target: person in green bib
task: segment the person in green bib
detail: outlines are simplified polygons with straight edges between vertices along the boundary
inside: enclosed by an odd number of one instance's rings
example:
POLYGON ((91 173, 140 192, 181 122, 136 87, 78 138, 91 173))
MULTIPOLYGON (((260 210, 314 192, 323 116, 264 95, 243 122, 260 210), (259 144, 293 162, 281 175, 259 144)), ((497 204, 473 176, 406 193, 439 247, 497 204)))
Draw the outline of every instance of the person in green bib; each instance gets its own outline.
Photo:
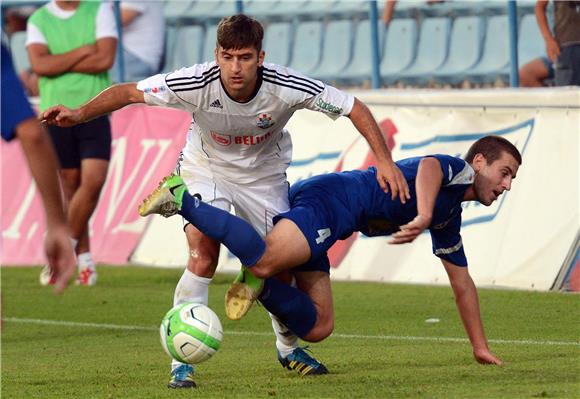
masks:
MULTIPOLYGON (((113 12, 110 4, 91 1, 62 1, 53 1, 38 9, 28 20, 26 44, 32 70, 39 76, 40 112, 55 104, 63 104, 69 107, 78 107, 112 84, 107 73, 114 63, 117 40, 117 30, 113 12)), ((96 207, 100 193, 106 178, 111 152, 111 132, 109 116, 105 115, 78 126, 67 128, 47 126, 60 162, 60 177, 67 205, 67 212, 73 246, 76 252, 79 271, 77 284, 90 286, 96 283, 97 275, 95 265, 91 255, 88 222, 96 207)), ((54 284, 49 267, 45 267, 41 275, 41 284, 54 284)))

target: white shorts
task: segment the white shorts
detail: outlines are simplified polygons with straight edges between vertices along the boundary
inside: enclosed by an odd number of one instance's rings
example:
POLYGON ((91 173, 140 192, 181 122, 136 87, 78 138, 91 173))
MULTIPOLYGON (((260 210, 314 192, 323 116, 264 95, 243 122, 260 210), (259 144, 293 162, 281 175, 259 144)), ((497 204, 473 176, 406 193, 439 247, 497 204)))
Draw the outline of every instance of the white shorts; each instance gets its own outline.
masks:
MULTIPOLYGON (((284 173, 251 183, 240 184, 234 181, 216 176, 212 173, 208 166, 194 163, 187 158, 180 157, 176 171, 182 178, 191 194, 200 194, 204 202, 223 210, 230 212, 233 205, 236 216, 241 217, 252 225, 263 238, 273 228, 272 219, 275 215, 289 210, 289 203, 288 198, 289 184, 284 173)), ((189 223, 184 218, 184 226, 189 223)))

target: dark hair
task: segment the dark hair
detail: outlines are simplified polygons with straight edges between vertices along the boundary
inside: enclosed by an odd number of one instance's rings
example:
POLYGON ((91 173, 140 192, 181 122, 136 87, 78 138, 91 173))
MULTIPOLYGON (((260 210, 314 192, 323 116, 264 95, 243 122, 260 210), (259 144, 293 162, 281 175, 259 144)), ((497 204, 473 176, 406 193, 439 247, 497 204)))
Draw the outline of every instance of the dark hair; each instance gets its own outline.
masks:
POLYGON ((217 30, 217 41, 216 45, 227 50, 235 50, 253 47, 259 52, 261 51, 264 32, 262 25, 256 20, 243 14, 239 14, 228 17, 225 17, 219 22, 217 30))
POLYGON ((519 151, 511 142, 499 136, 492 135, 486 136, 476 141, 469 149, 465 157, 465 161, 471 164, 476 154, 482 154, 485 158, 489 165, 498 159, 499 159, 504 151, 513 156, 516 161, 521 165, 522 163, 522 158, 519 151))

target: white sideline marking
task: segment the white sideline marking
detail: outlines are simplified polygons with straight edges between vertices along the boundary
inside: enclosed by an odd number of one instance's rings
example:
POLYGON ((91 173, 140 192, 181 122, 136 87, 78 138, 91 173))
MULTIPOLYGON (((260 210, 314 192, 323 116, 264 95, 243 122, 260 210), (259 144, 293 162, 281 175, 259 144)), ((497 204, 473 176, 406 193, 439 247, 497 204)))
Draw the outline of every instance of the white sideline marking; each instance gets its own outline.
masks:
MULTIPOLYGON (((1 320, 8 322, 72 327, 94 328, 122 330, 145 331, 156 331, 159 327, 152 327, 128 325, 77 322, 52 320, 6 317, 1 320)), ((331 336, 335 338, 356 339, 367 339, 388 340, 411 341, 449 342, 466 343, 470 341, 466 338, 439 337, 401 336, 379 335, 346 334, 336 333, 331 336)), ((531 345, 558 346, 580 346, 580 342, 568 341, 528 340, 515 340, 489 339, 489 343, 500 344, 531 345)), ((272 332, 233 331, 229 330, 226 335, 272 336, 272 332)))

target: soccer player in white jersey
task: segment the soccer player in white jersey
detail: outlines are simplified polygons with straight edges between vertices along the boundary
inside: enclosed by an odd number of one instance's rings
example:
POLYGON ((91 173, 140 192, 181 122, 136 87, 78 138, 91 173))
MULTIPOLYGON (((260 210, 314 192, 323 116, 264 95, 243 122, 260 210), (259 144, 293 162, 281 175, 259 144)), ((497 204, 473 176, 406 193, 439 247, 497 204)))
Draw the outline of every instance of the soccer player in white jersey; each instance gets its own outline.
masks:
MULTIPOLYGON (((285 172, 291 161, 291 138, 284 126, 295 111, 304 108, 324 113, 333 119, 343 116, 350 118, 354 126, 367 140, 377 159, 377 181, 384 191, 404 202, 409 198, 409 189, 402 173, 394 163, 377 124, 367 107, 351 95, 282 66, 264 63, 265 54, 262 49, 263 29, 259 22, 244 15, 236 15, 222 19, 218 26, 215 61, 183 68, 168 74, 160 74, 139 82, 112 86, 78 109, 54 106, 41 115, 47 122, 61 126, 70 126, 134 103, 141 103, 178 108, 192 113, 193 119, 176 171, 183 178, 190 192, 199 193, 205 202, 228 211, 233 206, 237 215, 249 222, 263 237, 272 229, 272 217, 289 209, 288 188, 285 172)), ((174 304, 190 301, 208 304, 208 287, 217 266, 219 242, 204 235, 188 223, 185 228, 190 251, 187 267, 175 290, 174 304)), ((290 363, 297 372, 308 366, 311 374, 323 374, 327 372, 324 366, 298 346, 298 338, 272 316, 278 356, 283 365, 290 363)), ((173 362, 169 388, 195 387, 192 366, 173 362)))

